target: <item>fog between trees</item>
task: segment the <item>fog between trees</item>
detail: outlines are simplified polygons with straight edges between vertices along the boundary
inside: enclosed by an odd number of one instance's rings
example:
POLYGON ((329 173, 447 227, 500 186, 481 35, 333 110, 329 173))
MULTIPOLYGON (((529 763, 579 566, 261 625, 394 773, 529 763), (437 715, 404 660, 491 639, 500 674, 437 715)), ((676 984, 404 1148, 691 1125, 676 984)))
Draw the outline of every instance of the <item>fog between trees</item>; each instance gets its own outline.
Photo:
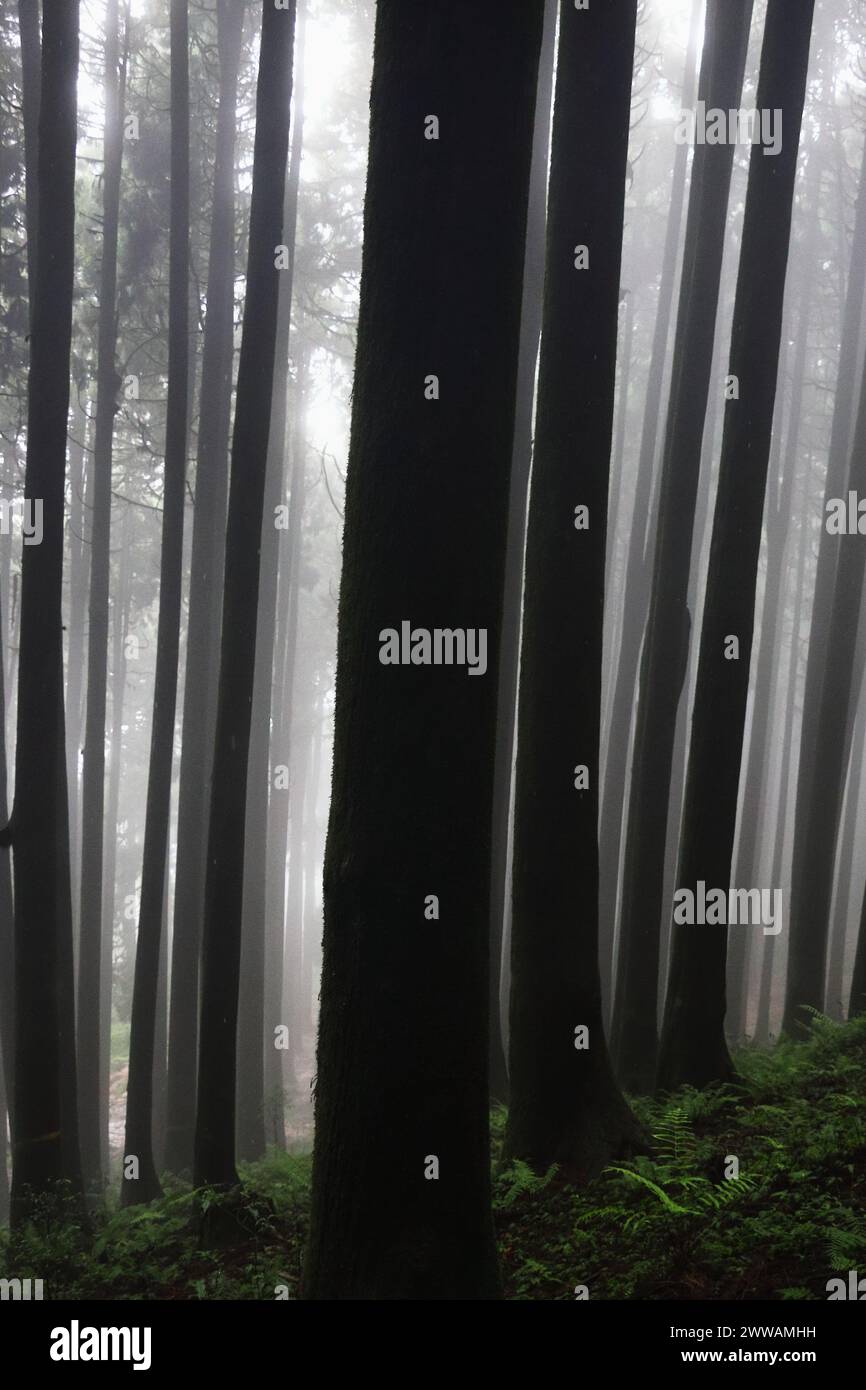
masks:
POLYGON ((864 677, 866 673, 866 21, 856 0, 436 0, 20 0, 0 12, 0 316, 0 701, 6 733, 0 754, 0 1111, 4 1116, 0 1214, 20 1233, 55 1198, 81 1228, 188 1186, 222 1195, 195 1208, 203 1248, 240 1240, 251 1171, 281 1153, 313 1156, 303 1298, 482 1299, 503 1293, 491 1204, 490 1104, 508 1107, 497 1121, 495 1164, 582 1188, 655 1148, 642 1097, 741 1084, 747 1056, 808 1041, 814 1018, 854 1020, 866 1000, 864 677))

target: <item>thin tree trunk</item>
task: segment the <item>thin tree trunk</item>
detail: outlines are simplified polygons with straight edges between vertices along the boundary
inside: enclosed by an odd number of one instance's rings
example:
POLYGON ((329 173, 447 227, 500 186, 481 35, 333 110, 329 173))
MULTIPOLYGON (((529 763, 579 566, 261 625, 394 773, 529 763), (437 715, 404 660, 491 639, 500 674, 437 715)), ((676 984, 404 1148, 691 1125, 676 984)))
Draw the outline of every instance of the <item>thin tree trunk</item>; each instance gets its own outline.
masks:
MULTIPOLYGON (((773 159, 755 147, 751 160, 732 333, 729 376, 735 378, 745 398, 727 401, 693 712, 678 872, 678 884, 695 893, 698 881, 726 891, 730 883, 754 620, 755 594, 783 319, 784 292, 798 152, 812 28, 813 0, 802 0, 795 13, 781 0, 769 0, 755 108, 781 112, 783 147, 773 159), (727 648, 732 635, 740 644, 734 659, 727 648)), ((658 1084, 669 1091, 685 1083, 698 1087, 729 1079, 733 1070, 724 1035, 727 926, 680 922, 674 917, 670 978, 660 1047, 658 1084)))
POLYGON ((862 718, 856 723, 850 763, 847 802, 839 852, 839 871, 837 885, 838 898, 835 929, 831 937, 825 1008, 825 1013, 838 1020, 844 1019, 843 989, 849 914, 852 896, 852 874, 864 755, 866 748, 866 719, 862 718))
POLYGON ((282 242, 295 9, 281 10, 263 4, 246 295, 232 448, 217 718, 209 824, 203 941, 201 1015, 194 1167, 195 1185, 235 1185, 236 1045, 244 867, 244 825, 255 658, 260 553, 276 343, 279 278, 274 249, 282 242))
POLYGON ((104 836, 106 691, 109 626, 110 549, 113 431, 119 381, 116 364, 117 332, 116 292, 120 190, 123 142, 123 81, 120 67, 119 0, 107 0, 104 84, 105 108, 103 190, 103 226, 97 349, 97 395, 93 462, 94 496, 91 536, 91 572, 88 619, 87 700, 82 776, 80 911, 78 975, 78 1020, 79 1106, 84 1179, 88 1191, 99 1191, 103 1184, 100 1126, 100 1094, 107 1089, 107 1058, 103 1057, 100 1039, 100 989, 102 944, 105 925, 102 917, 104 836))
POLYGON ((233 350, 235 207, 234 168, 238 72, 245 6, 235 0, 219 0, 217 12, 220 77, 201 385, 195 488, 178 805, 178 834, 172 947, 165 1167, 178 1174, 192 1169, 196 1073, 199 963, 204 893, 207 810, 215 728, 217 670, 221 619, 233 350))
POLYGON ((180 638, 189 375, 188 329, 189 311, 189 73, 188 0, 171 0, 171 209, 169 283, 169 349, 159 615, 139 919, 132 1008, 122 1204, 126 1206, 149 1201, 162 1193, 153 1158, 153 1080, 157 1005, 165 887, 180 638), (129 1160, 138 1159, 134 1170, 129 1160))
MULTIPOLYGON (((798 456, 814 279, 812 272, 817 246, 819 219, 820 167, 815 153, 809 161, 806 197, 810 216, 801 258, 804 287, 794 354, 785 448, 781 448, 781 417, 775 439, 766 508, 768 557, 761 621, 760 650, 755 679, 755 693, 737 859, 737 874, 741 884, 752 884, 760 864, 760 826, 765 806, 769 773, 768 742, 771 710, 776 683, 779 642, 777 636, 795 467, 791 464, 798 456), (786 461, 780 473, 780 458, 786 461)), ((729 1037, 739 1041, 746 1029, 749 935, 739 931, 729 945, 728 979, 731 990, 726 1024, 729 1037)), ((784 361, 779 380, 785 382, 784 361)))
MULTIPOLYGON (((105 822, 107 833, 105 852, 103 884, 103 920, 105 927, 103 940, 101 995, 102 1023, 101 1044, 104 1054, 110 1061, 114 926, 117 902, 116 881, 117 844, 123 739, 123 713, 127 666, 126 649, 131 603, 132 508, 127 507, 123 520, 118 591, 114 599, 111 676, 111 736, 109 752, 109 772, 105 822)), ((103 1110, 100 1127, 104 1145, 103 1168, 107 1173, 108 1147, 108 1094, 102 1096, 103 1110)))
MULTIPOLYGON (((733 153, 732 145, 696 145, 688 212, 673 369, 661 477, 651 594, 642 651, 630 791, 627 814, 616 997, 612 1046, 620 1080, 627 1090, 646 1092, 653 1084, 657 1049, 656 996, 665 858, 665 841, 678 707, 688 647, 687 597, 701 446, 710 382, 733 153)), ((708 108, 737 109, 740 103, 753 0, 709 0, 699 91, 708 108)))
MULTIPOLYGON (((307 353, 298 328, 298 337, 301 344, 297 362, 294 396, 294 421, 291 450, 292 466, 289 518, 279 573, 279 630, 271 706, 271 721, 274 731, 274 761, 292 768, 292 716, 299 619, 299 579, 305 491, 306 451, 304 433, 308 368, 307 353)), ((286 956, 285 928, 286 916, 286 875, 290 797, 288 788, 282 795, 272 798, 268 826, 266 981, 265 1002, 265 1081, 270 1138, 279 1148, 285 1147, 284 1093, 287 1086, 295 1086, 289 1049, 274 1046, 278 1028, 287 1023, 286 956)))
POLYGON ((510 843, 512 835, 512 797, 527 498, 531 460, 537 363, 541 324, 552 91, 558 0, 545 0, 544 23, 536 98, 524 272, 514 440, 512 457, 502 639, 498 679, 498 700, 492 831, 490 982, 490 1091, 492 1100, 507 1102, 508 1079, 502 1015, 508 964, 503 958, 506 919, 510 916, 510 843))
POLYGON ((85 514, 85 462, 88 416, 77 401, 73 408, 69 445, 70 503, 69 528, 69 584, 70 594, 67 648, 66 709, 67 737, 67 773, 70 807, 70 841, 72 872, 71 886, 76 934, 80 909, 80 769, 84 674, 85 621, 89 575, 89 546, 84 540, 85 514))
MULTIPOLYGON (((6 1180, 6 1116, 8 1111, 13 1134, 15 997, 14 992, 14 910, 10 856, 0 850, 0 1085, 2 1092, 0 1099, 0 1165, 3 1169, 2 1221, 8 1216, 8 1184, 6 1180)), ((0 824, 6 825, 8 814, 8 782, 5 732, 7 717, 5 689, 2 677, 3 667, 2 622, 0 617, 0 824)), ((0 597, 0 602, 5 603, 5 590, 0 597)))
POLYGON ((309 773, 306 781, 304 811, 304 889, 302 963, 301 1026, 307 1032, 314 1026, 314 993, 316 964, 320 947, 320 924, 317 887, 318 837, 317 806, 321 774, 322 736, 322 697, 319 691, 313 705, 309 773))
POLYGON ((303 66, 305 11, 302 5, 297 14, 295 50, 294 106, 283 232, 289 263, 280 276, 275 369, 263 521, 248 788, 246 810, 246 842, 244 872, 244 898, 238 1042, 238 1156, 251 1161, 265 1152, 265 1047, 273 1047, 273 1033, 269 1040, 265 1034, 265 973, 267 902, 267 848, 269 799, 289 793, 274 786, 274 763, 270 753, 276 748, 270 717, 275 659, 280 531, 277 527, 277 509, 282 503, 284 494, 289 353, 300 169, 303 138, 303 66))
MULTIPOLYGON (((786 680, 782 688, 787 694, 781 749, 781 768, 778 798, 778 810, 774 838, 771 883, 782 883, 784 851, 792 757, 793 728, 800 661, 800 631, 806 567, 810 539, 808 522, 805 518, 801 524, 796 578, 794 586, 791 641, 786 680)), ((776 937, 768 936, 764 940, 755 1034, 755 1042, 766 1044, 770 1036, 771 995, 776 937)), ((810 469, 805 464, 800 507, 793 509, 792 515, 800 514, 808 519, 810 496, 810 469)), ((790 551, 795 541, 793 527, 789 524, 788 546, 790 551)), ((796 467, 796 455, 790 456, 791 467, 796 467)))
MULTIPOLYGON (((830 900, 845 757, 849 743, 848 708, 852 689, 853 651, 860 597, 857 575, 864 569, 858 540, 830 535, 821 527, 811 624, 797 786, 794 861, 791 892, 784 1031, 794 1038, 803 1037, 803 1006, 823 1007, 830 900), (837 615, 844 611, 849 627, 841 630, 837 615)), ((845 487, 863 490, 863 473, 856 447, 849 454, 866 275, 866 150, 864 146, 856 211, 826 478, 825 501, 845 495, 845 487)), ((860 411, 866 409, 861 384, 860 411)))
MULTIPOLYGON (((599 834, 600 848, 600 961, 603 997, 608 1014, 612 1005, 614 946, 624 803, 627 795, 626 772, 638 666, 647 602, 648 576, 644 558, 647 537, 652 534, 649 523, 666 357, 673 306, 687 174, 688 147, 681 143, 676 150, 658 300, 647 381, 632 517, 622 595, 622 624, 620 640, 614 654, 613 691, 607 745, 599 834)), ((700 25, 704 0, 694 0, 682 92, 682 110, 692 110, 695 98, 700 25)))

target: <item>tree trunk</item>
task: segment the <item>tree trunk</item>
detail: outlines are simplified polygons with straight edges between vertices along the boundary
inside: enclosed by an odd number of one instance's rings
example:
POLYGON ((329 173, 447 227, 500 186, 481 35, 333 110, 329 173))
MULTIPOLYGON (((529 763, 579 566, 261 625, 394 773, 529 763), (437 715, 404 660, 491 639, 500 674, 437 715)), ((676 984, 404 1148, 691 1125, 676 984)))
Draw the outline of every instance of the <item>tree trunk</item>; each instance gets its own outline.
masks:
POLYGON ((31 339, 25 497, 43 501, 42 544, 23 546, 15 797, 10 827, 2 837, 14 847, 16 1037, 15 1042, 15 1134, 12 1203, 13 1221, 25 1221, 34 1201, 66 1182, 81 1190, 74 1111, 74 1037, 69 1025, 69 1005, 73 997, 67 794, 63 702, 62 593, 65 474, 73 286, 79 6, 76 0, 44 0, 43 11, 37 189, 38 224, 31 339))
POLYGON ((843 991, 848 925, 852 894, 852 876, 864 755, 866 748, 866 719, 862 717, 855 727, 850 764, 845 815, 839 850, 839 870, 837 884, 837 905, 835 929, 831 938, 825 1006, 825 1013, 841 1022, 845 1017, 843 991))
MULTIPOLYGON (((755 692, 736 868, 740 883, 752 884, 760 864, 760 833, 768 791, 770 717, 776 685, 778 653, 777 631, 780 619, 787 540, 796 460, 798 456, 814 278, 812 271, 816 254, 819 225, 820 165, 814 152, 809 161, 806 196, 809 213, 808 229, 800 257, 804 287, 796 338, 784 454, 781 447, 782 409, 775 435, 766 508, 767 528, 767 568, 762 609, 759 655, 755 678, 755 692), (780 474, 780 458, 786 460, 780 474)), ((739 931, 729 944, 728 975, 730 994, 726 1025, 729 1038, 739 1041, 746 1033, 747 1013, 749 935, 739 931)), ((785 358, 778 380, 785 382, 785 358)))
MULTIPOLYGON (((774 158, 754 147, 751 159, 732 332, 729 376, 737 379, 745 398, 727 401, 700 645, 677 882, 694 893, 698 882, 726 891, 730 883, 754 620, 755 594, 782 329, 785 282, 799 142, 812 28, 813 0, 802 0, 795 13, 781 0, 769 0, 755 108, 782 112, 783 147, 774 158), (736 658, 727 650, 731 634, 740 642, 736 658)), ((733 1070, 724 1035, 727 925, 685 924, 675 919, 668 990, 660 1049, 658 1084, 668 1091, 686 1083, 698 1087, 729 1079, 733 1070)))
MULTIPOLYGON (((0 1194, 1 1222, 8 1217, 8 1183, 6 1179, 6 1114, 10 1119, 10 1132, 14 1133, 13 1117, 15 1000, 14 989, 14 911, 10 855, 0 850, 0 1089, 0 1165, 3 1169, 3 1188, 0 1194)), ((6 825, 8 814, 8 782, 5 732, 7 716, 3 667, 2 618, 0 618, 0 824, 6 825)), ((4 604, 7 596, 4 590, 0 599, 4 604)))
MULTIPOLYGON (((787 692, 781 750, 781 768, 778 797, 778 811, 774 835, 771 883, 782 883, 785 837, 787 820, 792 751, 793 728, 800 661, 800 632, 806 565, 810 542, 808 522, 804 518, 798 540, 798 557, 793 599, 791 642, 786 678, 782 689, 787 692)), ((770 1037, 772 981, 776 938, 768 935, 764 940, 755 1034, 755 1042, 766 1044, 770 1037)), ((800 508, 794 508, 792 514, 808 518, 810 499, 810 468, 805 464, 800 508)), ((793 547, 795 538, 793 527, 789 527, 789 549, 793 547)), ((792 468, 796 466, 796 455, 789 454, 792 468)))
POLYGON ((237 91, 244 9, 236 0, 219 0, 217 13, 220 72, 218 109, 197 451, 178 806, 178 830, 172 948, 165 1167, 176 1174, 192 1169, 197 1049, 199 959, 203 911, 208 798, 212 764, 221 609, 233 352, 235 233, 234 155, 236 136, 237 91))
MULTIPOLYGON (((306 450, 304 432, 307 379, 307 348, 302 344, 298 355, 294 396, 294 422, 291 450, 292 465, 289 520, 279 571, 279 605, 280 618, 271 705, 271 721, 274 731, 274 760, 292 769, 292 716, 299 615, 299 580, 305 489, 306 450)), ((268 824, 266 978, 265 1007, 265 1084, 269 1135, 278 1148, 285 1147, 284 1092, 287 1084, 295 1086, 288 1048, 277 1049, 274 1043, 277 1028, 287 1024, 286 955, 285 929, 286 915, 286 876, 290 796, 288 788, 283 795, 271 799, 268 824)))
POLYGON ((79 1073, 79 1106, 83 1169, 86 1188, 95 1193, 103 1186, 100 1126, 100 1094, 107 1089, 107 1060, 100 1045, 100 980, 103 932, 103 886, 106 698, 109 615, 112 445, 119 380, 116 363, 117 331, 116 299, 119 211, 123 136, 123 101, 119 46, 119 0, 107 0, 104 84, 105 99, 102 257, 100 274, 97 352, 97 395, 93 462, 94 490, 91 537, 91 573, 88 617, 87 698, 82 777, 81 824, 82 838, 80 887, 77 1038, 79 1073))
POLYGON ((88 416, 79 403, 75 401, 70 431, 69 449, 70 501, 69 525, 69 612, 67 646, 66 705, 67 747, 67 777, 69 789, 70 843, 72 871, 71 887, 76 934, 80 907, 80 803, 79 794, 84 677, 84 652, 89 573, 90 545, 85 543, 85 463, 88 416))
POLYGON ((317 811, 321 772, 323 710, 321 691, 318 691, 313 705, 309 771, 306 781, 304 811, 304 883, 301 1018, 302 1028, 312 1031, 315 1021, 314 1001, 317 962, 320 954, 321 923, 318 907, 317 876, 318 854, 318 826, 317 811))
MULTIPOLYGON (((632 518, 622 596, 622 627, 619 645, 614 654, 613 688, 599 832, 600 850, 600 881, 599 910, 602 989, 607 1013, 611 1010, 614 968, 614 947, 624 805, 628 790, 626 781, 627 761, 639 658, 646 610, 647 576, 644 558, 647 537, 652 535, 649 522, 666 359, 673 305, 687 173, 688 147, 682 143, 676 149, 658 301, 647 380, 632 518)), ((693 109, 695 97, 699 29, 704 0, 694 0, 682 93, 682 111, 693 109)))
POLYGON ((153 1158, 153 1080, 157 1002, 165 887, 180 635, 189 375, 189 73, 188 0, 171 0, 171 193, 169 287, 169 349, 159 613, 139 918, 132 1008, 123 1179, 120 1198, 124 1206, 150 1201, 162 1193, 153 1158))
MULTIPOLYGON (((657 1049, 656 992, 665 859, 665 841, 678 707, 687 650, 687 597, 701 446, 710 382, 733 153, 732 144, 710 146, 698 143, 695 150, 687 223, 673 368, 661 476, 651 593, 642 652, 627 820, 612 1047, 620 1079, 627 1090, 646 1093, 653 1085, 657 1049)), ((753 0, 709 0, 699 90, 708 109, 733 110, 739 108, 753 0)))
POLYGON ((265 1034, 265 1004, 267 893, 267 848, 269 799, 289 793, 275 786, 270 711, 273 687, 280 545, 276 510, 284 501, 289 346, 293 290, 299 181, 303 134, 303 87, 302 82, 305 11, 301 5, 296 20, 296 73, 293 85, 293 124, 283 230, 289 265, 280 274, 275 371, 263 521, 249 775, 246 811, 243 929, 239 1008, 238 1061, 238 1156, 250 1160, 263 1156, 266 1143, 264 1059, 266 1047, 274 1047, 274 1036, 265 1034))
POLYGON ((232 449, 217 717, 209 823, 203 940, 201 1016, 194 1166, 195 1185, 235 1185, 236 1045, 244 867, 244 824, 255 657, 261 540, 276 342, 279 277, 274 250, 282 241, 295 9, 281 10, 263 4, 246 295, 232 449))
POLYGON ((544 22, 536 99, 521 315, 521 327, 506 557, 502 639, 498 680, 498 700, 492 831, 490 986, 490 1090, 492 1100, 507 1102, 508 1078, 502 1016, 507 966, 503 956, 506 920, 511 912, 510 878, 514 744, 528 485, 532 453, 536 377, 541 321, 552 91, 558 0, 545 0, 544 22))
POLYGON ((491 823, 498 663, 533 122, 544 0, 442 0, 435 6, 381 0, 377 7, 363 262, 340 605, 333 789, 324 876, 325 918, 311 1227, 303 1293, 307 1299, 492 1300, 499 1292, 490 1208, 488 1088, 491 823), (386 665, 388 629, 420 624, 421 648, 438 624, 472 622, 477 662, 423 669, 417 664, 386 665), (501 113, 496 140, 490 141, 484 111, 501 113))
MULTIPOLYGON (((129 627, 131 596, 132 507, 126 507, 122 530, 119 584, 113 605, 111 684, 111 736, 109 752, 109 769, 105 824, 107 829, 103 881, 103 920, 105 927, 103 937, 101 1002, 103 1055, 110 1060, 114 927, 117 902, 116 870, 119 804, 123 748, 123 714, 127 666, 125 645, 129 627)), ((103 1110, 100 1127, 103 1143, 103 1171, 108 1171, 108 1094, 102 1096, 103 1110)))
POLYGON ((615 1084, 603 1034, 598 960, 598 797, 605 545, 614 396, 624 197, 637 5, 630 3, 584 13, 563 2, 554 105, 545 288, 536 434, 529 504, 517 736, 510 1032, 511 1099, 504 1152, 542 1170, 555 1161, 576 1178, 591 1177, 611 1157, 635 1144, 640 1131, 615 1084), (588 248, 589 268, 576 268, 577 244, 588 248), (577 503, 589 509, 587 525, 578 529, 577 503), (592 143, 580 138, 591 120, 597 136, 592 143))
MULTIPOLYGON (((826 512, 820 538, 810 634, 797 792, 787 975, 783 1031, 795 1039, 804 1037, 804 1007, 823 1008, 829 921, 836 843, 851 729, 849 709, 853 691, 859 688, 854 666, 865 557, 856 538, 840 538, 826 531, 826 512)), ((866 272, 866 150, 864 146, 860 178, 829 452, 825 501, 845 496, 846 472, 848 489, 862 493, 866 487, 866 466, 857 429, 847 468, 866 272)), ((860 389, 859 415, 866 413, 866 371, 860 389)))

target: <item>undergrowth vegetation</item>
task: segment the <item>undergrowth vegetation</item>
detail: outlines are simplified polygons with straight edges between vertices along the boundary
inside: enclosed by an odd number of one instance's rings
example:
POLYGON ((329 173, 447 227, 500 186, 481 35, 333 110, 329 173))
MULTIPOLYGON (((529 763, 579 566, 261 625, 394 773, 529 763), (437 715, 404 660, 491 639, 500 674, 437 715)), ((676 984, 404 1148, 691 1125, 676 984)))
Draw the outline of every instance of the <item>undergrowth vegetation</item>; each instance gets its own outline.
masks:
MULTIPOLYGON (((497 1162, 506 1112, 494 1112, 494 1208, 506 1298, 517 1300, 574 1300, 583 1285, 591 1299, 826 1299, 827 1280, 855 1268, 866 1272, 866 1017, 842 1026, 816 1015, 806 1043, 781 1043, 771 1052, 746 1049, 737 1053, 738 1084, 634 1103, 653 1140, 652 1154, 613 1164, 581 1191, 562 1181, 555 1168, 540 1176, 519 1162, 502 1169, 497 1162)), ((243 1200, 233 1199, 232 1215, 238 1234, 221 1248, 201 1249, 202 1215, 226 1198, 167 1181, 167 1196, 150 1206, 121 1210, 115 1205, 92 1215, 87 1232, 54 1207, 14 1239, 0 1234, 0 1266, 5 1277, 42 1278, 47 1299, 269 1299, 297 1296, 308 1213, 310 1156, 272 1152, 264 1161, 243 1167, 243 1200)))

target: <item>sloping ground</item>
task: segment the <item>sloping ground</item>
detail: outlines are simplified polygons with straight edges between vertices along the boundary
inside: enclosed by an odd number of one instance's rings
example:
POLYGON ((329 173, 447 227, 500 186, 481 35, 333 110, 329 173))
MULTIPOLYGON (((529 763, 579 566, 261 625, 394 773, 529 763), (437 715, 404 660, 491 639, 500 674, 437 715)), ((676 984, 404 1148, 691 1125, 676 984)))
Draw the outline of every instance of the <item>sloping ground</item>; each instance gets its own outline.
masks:
MULTIPOLYGON (((684 1090, 664 1103, 644 1102, 637 1107, 656 1141, 655 1155, 609 1171, 581 1192, 560 1182, 555 1171, 538 1178, 520 1164, 498 1174, 493 1188, 506 1298, 518 1300, 629 1299, 827 1299, 827 1280, 866 1268, 866 1018, 844 1026, 816 1018, 809 1042, 779 1046, 772 1053, 740 1052, 741 1085, 698 1093, 684 1090)), ((90 1238, 54 1219, 21 1240, 12 1259, 5 1234, 0 1252, 4 1275, 43 1278, 46 1298, 267 1299, 297 1295, 308 1208, 310 1165, 309 1152, 277 1153, 244 1169, 245 1198, 232 1204, 233 1237, 222 1249, 200 1250, 193 1196, 177 1183, 163 1200, 143 1208, 97 1216, 90 1238)), ((502 1133, 502 1113, 494 1116, 494 1140, 502 1133)), ((294 1147, 308 1148, 307 1134, 294 1147)))

